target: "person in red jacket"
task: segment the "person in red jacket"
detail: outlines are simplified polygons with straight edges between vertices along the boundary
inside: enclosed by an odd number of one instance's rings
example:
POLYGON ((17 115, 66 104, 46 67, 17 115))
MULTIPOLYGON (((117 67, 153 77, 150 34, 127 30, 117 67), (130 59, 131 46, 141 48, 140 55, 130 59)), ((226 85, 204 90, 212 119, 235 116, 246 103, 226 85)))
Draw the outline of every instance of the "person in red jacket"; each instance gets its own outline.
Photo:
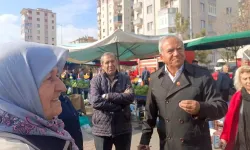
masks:
POLYGON ((237 91, 233 96, 230 103, 228 111, 226 115, 222 134, 221 135, 221 148, 227 150, 250 150, 250 132, 249 128, 250 122, 250 66, 243 66, 239 68, 238 68, 235 75, 234 84, 237 91))

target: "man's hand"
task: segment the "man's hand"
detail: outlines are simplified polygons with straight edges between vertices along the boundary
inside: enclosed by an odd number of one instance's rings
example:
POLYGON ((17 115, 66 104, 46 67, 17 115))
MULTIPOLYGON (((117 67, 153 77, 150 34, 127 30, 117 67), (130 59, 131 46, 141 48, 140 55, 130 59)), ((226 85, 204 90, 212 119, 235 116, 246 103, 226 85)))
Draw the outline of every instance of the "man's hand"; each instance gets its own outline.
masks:
POLYGON ((227 142, 223 139, 221 139, 220 144, 221 149, 224 150, 226 148, 227 142))
POLYGON ((200 105, 198 101, 192 100, 183 100, 179 103, 179 107, 181 108, 188 113, 192 115, 197 115, 199 113, 200 109, 200 105))
POLYGON ((129 94, 127 93, 132 93, 133 91, 133 89, 132 88, 128 88, 123 92, 125 93, 129 94))
POLYGON ((150 150, 150 146, 146 145, 141 145, 141 143, 138 147, 138 150, 150 150))
POLYGON ((108 100, 108 94, 103 94, 102 97, 103 99, 108 100))

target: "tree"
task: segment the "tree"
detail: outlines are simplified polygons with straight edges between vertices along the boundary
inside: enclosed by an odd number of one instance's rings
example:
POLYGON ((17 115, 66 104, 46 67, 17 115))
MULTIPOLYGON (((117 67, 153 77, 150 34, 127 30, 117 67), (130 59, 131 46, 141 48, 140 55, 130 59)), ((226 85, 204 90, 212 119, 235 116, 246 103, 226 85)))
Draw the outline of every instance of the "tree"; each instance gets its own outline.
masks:
POLYGON ((234 52, 231 50, 229 50, 225 49, 220 51, 221 58, 227 62, 229 62, 232 58, 233 60, 235 55, 234 52))
MULTIPOLYGON (((206 64, 212 63, 210 62, 212 61, 207 58, 210 53, 211 55, 211 51, 207 50, 202 50, 198 51, 195 51, 195 56, 196 60, 200 63, 204 64, 208 65, 206 64)), ((196 38, 202 37, 206 36, 206 30, 204 29, 202 30, 201 31, 201 32, 196 34, 195 37, 196 38)))
POLYGON ((169 29, 170 34, 171 33, 174 33, 181 34, 184 39, 187 39, 186 35, 185 37, 184 35, 187 31, 189 27, 189 21, 182 16, 181 13, 177 12, 175 18, 175 28, 173 29, 174 28, 169 29))
POLYGON ((239 14, 237 18, 236 19, 237 22, 234 23, 232 27, 234 31, 238 32, 241 31, 250 30, 250 0, 244 0, 240 3, 239 8, 239 14))

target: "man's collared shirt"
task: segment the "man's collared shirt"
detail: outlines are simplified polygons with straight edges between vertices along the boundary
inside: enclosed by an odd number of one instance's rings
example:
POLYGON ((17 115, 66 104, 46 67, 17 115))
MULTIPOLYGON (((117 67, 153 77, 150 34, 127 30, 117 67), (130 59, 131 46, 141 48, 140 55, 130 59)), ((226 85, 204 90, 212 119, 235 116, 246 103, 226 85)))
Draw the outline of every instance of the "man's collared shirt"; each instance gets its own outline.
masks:
POLYGON ((176 73, 175 76, 172 76, 172 75, 167 68, 166 64, 165 66, 165 70, 168 75, 173 82, 174 84, 176 81, 180 76, 183 70, 184 66, 183 64, 176 73))

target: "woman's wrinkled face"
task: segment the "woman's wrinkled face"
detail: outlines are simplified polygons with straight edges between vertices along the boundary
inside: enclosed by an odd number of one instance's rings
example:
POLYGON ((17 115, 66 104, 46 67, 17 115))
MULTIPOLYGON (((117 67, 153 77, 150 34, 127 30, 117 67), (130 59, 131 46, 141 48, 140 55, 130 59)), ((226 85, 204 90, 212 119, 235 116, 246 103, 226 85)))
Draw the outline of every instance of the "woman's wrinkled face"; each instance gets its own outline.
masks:
POLYGON ((240 80, 243 87, 248 91, 250 91, 250 72, 242 72, 244 73, 240 74, 240 80))
POLYGON ((45 78, 42 83, 39 89, 39 94, 40 98, 44 113, 45 118, 48 120, 50 120, 54 118, 52 117, 58 116, 62 111, 61 103, 59 99, 60 93, 66 91, 66 88, 64 84, 59 78, 58 73, 58 69, 56 68, 54 68, 45 78))

